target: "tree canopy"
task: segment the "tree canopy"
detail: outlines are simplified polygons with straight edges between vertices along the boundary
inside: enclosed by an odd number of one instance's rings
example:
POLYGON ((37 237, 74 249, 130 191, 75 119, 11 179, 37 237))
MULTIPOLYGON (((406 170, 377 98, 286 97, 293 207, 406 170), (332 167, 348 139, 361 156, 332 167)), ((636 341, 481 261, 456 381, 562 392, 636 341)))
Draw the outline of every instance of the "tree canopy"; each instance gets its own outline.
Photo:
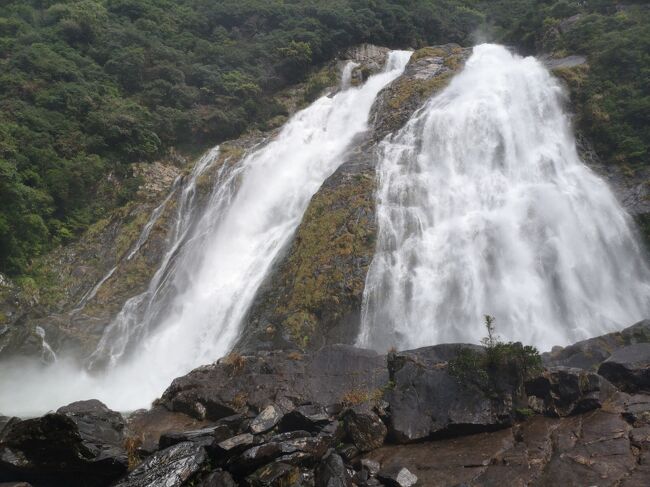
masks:
POLYGON ((277 90, 304 79, 312 67, 332 58, 341 49, 364 41, 401 48, 451 42, 468 45, 485 34, 493 40, 503 40, 529 52, 553 51, 588 54, 592 69, 576 99, 582 126, 604 156, 621 163, 637 164, 648 159, 650 44, 648 9, 641 5, 621 8, 615 0, 568 1, 510 0, 181 0, 9 0, 0 5, 0 272, 22 274, 33 257, 72 239, 111 208, 131 199, 134 185, 106 185, 108 175, 119 181, 127 176, 132 162, 156 160, 172 147, 189 152, 232 138, 251 128, 265 129, 269 121, 285 109, 271 97, 277 90))

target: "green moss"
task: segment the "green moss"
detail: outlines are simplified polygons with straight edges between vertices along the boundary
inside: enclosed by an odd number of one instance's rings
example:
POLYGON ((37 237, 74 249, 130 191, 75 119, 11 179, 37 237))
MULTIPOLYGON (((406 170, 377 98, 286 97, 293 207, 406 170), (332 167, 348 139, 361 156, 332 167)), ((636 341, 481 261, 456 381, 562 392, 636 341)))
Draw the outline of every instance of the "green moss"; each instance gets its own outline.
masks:
POLYGON ((579 90, 586 82, 589 70, 589 66, 586 64, 576 66, 570 67, 562 67, 552 70, 553 74, 565 82, 571 90, 579 90))
POLYGON ((429 57, 443 57, 447 56, 447 51, 442 48, 438 47, 425 47, 420 49, 419 49, 412 54, 411 61, 413 62, 429 57))
POLYGON ((125 255, 135 243, 139 237, 143 227, 147 222, 150 216, 149 211, 140 211, 123 225, 115 241, 115 248, 118 259, 125 255))
POLYGON ((393 109, 399 109, 408 102, 415 99, 426 99, 434 93, 443 89, 448 85, 455 72, 449 71, 429 79, 424 79, 402 78, 397 81, 392 91, 393 94, 388 101, 389 107, 393 109))
POLYGON ((283 304, 275 308, 275 312, 281 316, 280 323, 296 343, 304 347, 305 343, 323 321, 335 321, 348 311, 352 302, 361 298, 366 271, 354 273, 351 267, 351 260, 370 256, 374 247, 374 232, 369 228, 373 223, 367 218, 374 208, 373 196, 375 187, 375 180, 370 174, 346 181, 333 188, 324 188, 315 195, 298 230, 295 242, 282 270, 283 304))
POLYGON ((533 410, 529 408, 518 408, 516 409, 515 410, 515 414, 520 418, 524 419, 532 416, 535 414, 533 410))

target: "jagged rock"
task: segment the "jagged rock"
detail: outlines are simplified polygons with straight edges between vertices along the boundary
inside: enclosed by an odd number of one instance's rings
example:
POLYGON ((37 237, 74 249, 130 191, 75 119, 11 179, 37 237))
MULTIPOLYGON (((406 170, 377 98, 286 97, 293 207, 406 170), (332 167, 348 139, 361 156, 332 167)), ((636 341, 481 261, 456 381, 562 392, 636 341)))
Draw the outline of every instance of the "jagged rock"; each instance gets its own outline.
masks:
POLYGON ((279 458, 282 463, 286 463, 294 465, 311 464, 315 464, 325 453, 331 444, 326 438, 306 436, 288 437, 282 438, 282 435, 278 435, 268 442, 248 449, 238 456, 231 459, 229 463, 234 472, 250 471, 269 462, 279 458))
POLYGON ((372 407, 367 403, 363 403, 350 408, 345 414, 345 426, 348 434, 357 448, 362 452, 367 452, 373 450, 382 446, 387 434, 387 428, 377 414, 372 411, 372 407))
POLYGON ((564 367, 552 367, 536 378, 527 382, 525 386, 529 399, 529 406, 537 412, 561 417, 581 413, 601 407, 617 390, 605 379, 599 375, 580 369, 564 367))
POLYGON ((349 462, 360 455, 361 453, 355 445, 351 444, 344 444, 337 447, 337 453, 347 462, 349 462))
POLYGON ((178 443, 187 442, 192 442, 207 448, 232 437, 233 431, 227 426, 223 424, 197 430, 193 430, 177 432, 168 432, 161 435, 159 442, 159 449, 167 448, 178 443))
POLYGON ((0 447, 0 480, 26 480, 32 482, 46 482, 52 485, 104 485, 120 476, 126 471, 128 462, 126 452, 123 446, 123 435, 124 421, 120 414, 113 411, 97 400, 92 400, 73 403, 43 417, 13 423, 5 430, 0 447))
POLYGON ((298 407, 283 417, 279 427, 281 431, 305 430, 314 432, 319 430, 323 426, 328 423, 330 419, 324 408, 317 404, 312 404, 298 407))
POLYGON ((321 429, 317 436, 323 440, 328 447, 334 447, 340 444, 344 438, 345 434, 345 429, 343 423, 337 420, 333 420, 321 429))
POLYGON ((247 485, 251 487, 298 487, 300 478, 300 472, 297 467, 281 462, 274 462, 262 467, 246 478, 247 485))
POLYGON ((415 351, 390 354, 388 358, 388 366, 394 387, 386 392, 384 396, 390 407, 389 434, 394 441, 402 443, 420 440, 436 435, 455 433, 459 434, 491 430, 511 425, 512 391, 504 391, 494 397, 490 397, 483 391, 472 384, 462 384, 450 374, 445 363, 440 361, 439 354, 447 350, 446 345, 444 348, 430 347, 415 351))
POLYGON ((565 366, 596 370, 600 364, 609 358, 615 351, 628 345, 639 343, 650 343, 650 320, 644 320, 620 331, 578 342, 563 348, 557 346, 550 352, 542 354, 543 363, 547 366, 565 366))
POLYGON ((346 468, 342 458, 331 449, 326 456, 325 456, 315 472, 315 487, 348 487, 346 468))
MULTIPOLYGON (((249 408, 260 411, 272 401, 276 404, 283 402, 290 404, 309 403, 327 405, 340 402, 343 395, 349 390, 361 388, 373 390, 386 384, 388 379, 384 358, 375 352, 359 349, 349 346, 336 345, 327 347, 296 360, 294 353, 285 351, 261 352, 242 357, 236 370, 225 360, 196 369, 185 376, 175 379, 162 396, 162 402, 171 410, 185 413, 195 418, 217 420, 238 410, 243 411, 249 408)), ((290 421, 285 414, 283 421, 290 421)), ((322 419, 327 420, 326 413, 322 419)))
POLYGON ((388 469, 379 471, 377 475, 380 480, 384 482, 384 484, 390 487, 412 487, 417 483, 418 479, 416 476, 407 469, 402 467, 395 467, 388 469))
POLYGON ((254 444, 255 440, 254 436, 248 433, 245 433, 225 440, 218 443, 218 447, 219 451, 228 454, 235 452, 240 451, 254 444))
POLYGON ((195 487, 237 487, 237 484, 229 473, 226 471, 217 470, 219 471, 212 472, 202 479, 195 487))
POLYGON ((620 389, 626 392, 637 392, 639 391, 650 392, 650 343, 641 343, 630 345, 615 351, 610 357, 601 364, 598 370, 599 374, 606 378, 620 389))
POLYGON ((137 467, 124 479, 115 485, 115 487, 152 487, 156 486, 179 487, 183 485, 207 466, 208 457, 203 447, 191 442, 183 442, 155 453, 137 467))
POLYGON ((462 67, 471 54, 472 50, 467 48, 462 48, 454 43, 438 46, 426 47, 415 52, 402 75, 381 91, 371 111, 370 118, 373 128, 372 139, 378 141, 401 128, 416 110, 420 108, 432 95, 445 87, 451 79, 462 67))
POLYGON ((274 405, 269 405, 261 411, 259 415, 251 422, 250 429, 253 434, 257 434, 262 433, 271 429, 282 419, 282 412, 278 406, 274 405))

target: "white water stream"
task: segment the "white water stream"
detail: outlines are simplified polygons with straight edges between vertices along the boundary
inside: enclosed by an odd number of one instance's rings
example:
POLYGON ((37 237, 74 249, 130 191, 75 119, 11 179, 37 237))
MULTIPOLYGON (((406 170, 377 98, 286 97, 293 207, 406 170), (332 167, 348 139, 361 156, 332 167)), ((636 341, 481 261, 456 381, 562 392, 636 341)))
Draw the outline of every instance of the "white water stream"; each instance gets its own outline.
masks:
POLYGON ((563 93, 558 83, 536 59, 515 56, 499 45, 477 46, 464 69, 443 92, 429 101, 400 132, 384 141, 380 149, 378 204, 379 244, 366 281, 360 345, 385 350, 392 346, 402 349, 448 342, 476 342, 485 335, 483 314, 495 315, 497 331, 502 338, 536 345, 543 350, 618 329, 650 316, 650 271, 633 231, 633 223, 605 183, 580 161, 569 119, 563 110, 563 93))
POLYGON ((146 292, 129 300, 106 331, 89 365, 109 365, 105 373, 93 375, 62 358, 47 368, 34 363, 4 364, 0 371, 0 411, 4 414, 37 415, 75 400, 97 398, 116 410, 126 411, 148 406, 175 378, 202 364, 211 362, 227 353, 237 338, 241 322, 258 288, 279 252, 291 239, 313 194, 343 161, 344 154, 354 137, 365 130, 370 109, 379 91, 402 72, 411 52, 390 52, 385 71, 372 77, 362 86, 349 88, 331 97, 323 97, 292 117, 275 139, 245 157, 239 164, 222 168, 206 209, 202 215, 193 215, 192 206, 197 171, 201 172, 216 159, 218 148, 198 162, 192 183, 184 186, 179 209, 177 227, 166 256, 146 292))

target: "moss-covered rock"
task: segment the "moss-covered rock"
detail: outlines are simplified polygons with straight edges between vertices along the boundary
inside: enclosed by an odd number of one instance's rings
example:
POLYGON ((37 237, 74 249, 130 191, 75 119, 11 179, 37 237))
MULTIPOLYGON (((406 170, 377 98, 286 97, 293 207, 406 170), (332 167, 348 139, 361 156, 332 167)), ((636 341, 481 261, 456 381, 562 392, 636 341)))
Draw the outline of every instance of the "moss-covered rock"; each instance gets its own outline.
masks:
POLYGON ((375 250, 376 232, 375 204, 376 182, 374 147, 379 139, 400 128, 429 97, 444 88, 471 52, 453 44, 416 51, 404 74, 382 91, 371 111, 371 128, 349 153, 346 160, 313 197, 293 241, 259 291, 237 347, 243 349, 296 347, 314 349, 333 342, 351 343, 357 337, 366 275, 375 250))
POLYGON ((449 44, 441 46, 426 47, 414 52, 405 70, 404 74, 380 92, 371 112, 370 118, 373 124, 373 139, 377 141, 402 127, 415 111, 428 99, 435 93, 447 86, 453 76, 460 70, 471 53, 471 49, 461 47, 455 44, 449 44))
POLYGON ((331 176, 312 200, 286 256, 266 280, 251 310, 249 323, 242 336, 241 348, 296 346, 302 348, 316 348, 324 343, 352 341, 356 333, 366 273, 374 252, 376 229, 374 210, 375 175, 367 155, 368 147, 359 147, 348 163, 331 176))

